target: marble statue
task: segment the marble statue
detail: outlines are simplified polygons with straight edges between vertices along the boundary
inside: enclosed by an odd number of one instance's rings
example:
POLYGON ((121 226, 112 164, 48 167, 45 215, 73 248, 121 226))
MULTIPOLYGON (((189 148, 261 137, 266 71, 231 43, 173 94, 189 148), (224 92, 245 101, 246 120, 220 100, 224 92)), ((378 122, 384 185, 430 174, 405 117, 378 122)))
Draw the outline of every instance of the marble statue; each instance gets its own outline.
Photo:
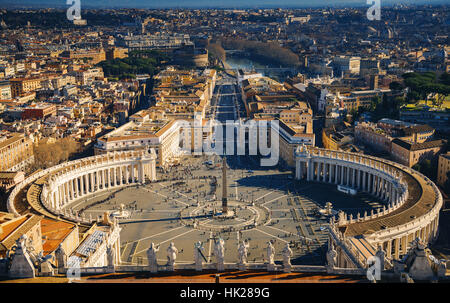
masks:
POLYGON ((438 264, 436 275, 437 273, 438 278, 445 278, 447 269, 447 261, 443 259, 439 261, 439 266, 438 264))
POLYGON ((380 262, 380 266, 381 270, 384 270, 385 268, 385 258, 386 254, 380 245, 379 245, 377 250, 376 253, 376 257, 378 257, 380 262))
POLYGON ((178 250, 175 246, 173 242, 172 241, 167 249, 167 253, 168 263, 169 269, 173 270, 173 269, 176 259, 178 251, 178 250))
POLYGON ((35 278, 35 269, 34 264, 27 250, 26 244, 27 236, 23 234, 16 242, 15 246, 11 250, 13 251, 8 251, 8 256, 11 256, 11 266, 8 273, 11 278, 35 278))
POLYGON ((114 265, 115 251, 111 245, 108 245, 107 250, 107 266, 110 267, 114 267, 114 265))
POLYGON ((267 270, 270 271, 274 271, 275 269, 275 261, 274 263, 275 250, 271 241, 269 241, 266 249, 267 255, 268 264, 267 265, 267 270))
POLYGON ((203 244, 201 241, 197 241, 199 242, 194 243, 194 257, 196 269, 196 271, 201 271, 202 269, 203 263, 203 259, 204 257, 202 252, 204 249, 203 244))
POLYGON ((238 248, 239 260, 239 264, 243 264, 243 265, 247 264, 247 258, 249 245, 247 242, 243 241, 242 241, 238 248))
POLYGON ((291 248, 289 247, 289 243, 286 243, 286 245, 283 250, 282 252, 283 258, 283 265, 291 265, 291 258, 293 254, 291 248))
POLYGON ((330 239, 329 238, 328 246, 328 250, 326 255, 327 261, 327 268, 329 269, 333 269, 337 264, 337 253, 333 246, 333 245, 330 239))
POLYGON ((157 272, 157 258, 156 254, 159 250, 159 246, 154 246, 156 245, 152 242, 150 246, 147 251, 147 255, 148 265, 150 267, 150 271, 153 273, 157 272))
POLYGON ((268 263, 270 264, 274 264, 274 258, 275 252, 272 242, 269 241, 268 243, 267 250, 267 255, 268 263))
POLYGON ((293 253, 289 246, 289 243, 286 243, 286 245, 282 252, 283 258, 283 263, 284 271, 286 272, 290 272, 291 270, 291 262, 290 258, 292 257, 293 253))
POLYGON ((58 269, 58 273, 63 273, 65 267, 66 269, 67 265, 67 256, 61 244, 60 244, 58 248, 55 253, 56 258, 57 262, 58 269))
POLYGON ((214 251, 214 255, 216 256, 217 265, 217 269, 220 271, 223 271, 224 269, 224 249, 225 251, 224 244, 224 240, 221 238, 219 238, 215 243, 214 251))

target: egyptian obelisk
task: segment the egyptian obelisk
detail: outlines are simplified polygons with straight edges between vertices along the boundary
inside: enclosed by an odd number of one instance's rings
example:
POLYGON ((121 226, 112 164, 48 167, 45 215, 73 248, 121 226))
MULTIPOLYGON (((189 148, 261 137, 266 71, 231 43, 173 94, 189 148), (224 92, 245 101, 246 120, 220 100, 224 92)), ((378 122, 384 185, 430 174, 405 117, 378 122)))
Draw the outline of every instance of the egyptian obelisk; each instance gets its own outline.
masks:
POLYGON ((222 215, 226 215, 228 213, 227 200, 227 183, 226 166, 227 168, 226 161, 226 156, 223 157, 222 170, 222 194, 222 215))

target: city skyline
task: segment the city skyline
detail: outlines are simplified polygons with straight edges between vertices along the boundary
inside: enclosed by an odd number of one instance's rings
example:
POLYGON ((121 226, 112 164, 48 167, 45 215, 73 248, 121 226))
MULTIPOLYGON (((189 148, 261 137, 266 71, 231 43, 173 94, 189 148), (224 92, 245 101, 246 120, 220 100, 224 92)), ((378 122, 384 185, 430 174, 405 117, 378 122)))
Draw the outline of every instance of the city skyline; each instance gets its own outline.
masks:
MULTIPOLYGON (((130 0, 125 1, 113 0, 106 1, 98 0, 94 0, 89 2, 81 1, 81 6, 87 8, 145 8, 154 9, 177 8, 199 8, 210 9, 215 8, 222 9, 245 8, 243 9, 260 8, 311 8, 334 7, 353 7, 357 8, 370 6, 366 1, 358 0, 323 0, 312 3, 305 0, 284 0, 280 1, 268 0, 252 0, 244 2, 235 0, 200 0, 196 1, 184 0, 168 0, 163 2, 158 0, 144 0, 146 1, 130 0)), ((68 6, 65 1, 53 0, 42 1, 28 0, 22 0, 16 1, 12 4, 10 1, 0 0, 0 7, 13 7, 18 8, 22 7, 45 8, 59 8, 68 6)), ((382 6, 405 5, 439 5, 447 3, 443 0, 405 0, 401 1, 391 0, 384 0, 380 2, 382 6)))

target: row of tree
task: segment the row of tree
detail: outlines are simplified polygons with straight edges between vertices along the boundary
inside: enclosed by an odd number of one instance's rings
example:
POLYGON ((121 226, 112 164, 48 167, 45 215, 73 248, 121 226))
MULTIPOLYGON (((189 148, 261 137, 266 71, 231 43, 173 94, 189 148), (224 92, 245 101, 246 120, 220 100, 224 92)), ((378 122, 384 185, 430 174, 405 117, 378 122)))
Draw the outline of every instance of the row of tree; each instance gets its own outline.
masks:
POLYGON ((133 51, 129 53, 129 57, 120 59, 118 58, 111 60, 106 60, 99 63, 96 65, 102 67, 106 77, 110 77, 122 79, 125 78, 133 78, 137 74, 149 74, 150 76, 154 75, 162 64, 168 60, 168 56, 160 52, 151 50, 147 50, 143 51, 133 51))
POLYGON ((225 49, 241 50, 250 53, 251 56, 256 59, 285 66, 297 66, 300 64, 299 57, 289 49, 284 48, 275 42, 264 42, 248 40, 237 39, 231 38, 226 38, 221 40, 221 46, 225 49))
POLYGON ((34 147, 34 156, 35 160, 33 165, 29 168, 31 172, 40 169, 45 169, 59 164, 63 162, 68 161, 73 154, 79 152, 80 148, 80 144, 72 138, 66 137, 58 140, 54 143, 41 143, 34 147))
MULTIPOLYGON (((437 98, 432 99, 434 105, 441 107, 446 97, 450 95, 450 73, 443 73, 438 77, 436 73, 432 72, 420 73, 413 73, 407 73, 402 76, 404 80, 404 85, 410 89, 408 96, 408 100, 413 101, 424 100, 428 100, 428 96, 431 94, 437 94, 437 98)), ((399 84, 395 83, 397 84, 392 84, 393 88, 397 88, 399 84)))

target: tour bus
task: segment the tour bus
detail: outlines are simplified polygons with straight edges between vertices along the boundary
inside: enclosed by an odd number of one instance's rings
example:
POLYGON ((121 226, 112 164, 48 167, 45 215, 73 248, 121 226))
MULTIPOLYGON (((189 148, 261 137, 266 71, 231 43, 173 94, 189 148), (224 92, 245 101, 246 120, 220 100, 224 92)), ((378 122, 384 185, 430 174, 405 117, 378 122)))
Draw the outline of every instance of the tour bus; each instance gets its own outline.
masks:
POLYGON ((357 193, 357 191, 355 189, 348 187, 340 185, 337 186, 338 191, 348 194, 352 195, 356 195, 357 193))

